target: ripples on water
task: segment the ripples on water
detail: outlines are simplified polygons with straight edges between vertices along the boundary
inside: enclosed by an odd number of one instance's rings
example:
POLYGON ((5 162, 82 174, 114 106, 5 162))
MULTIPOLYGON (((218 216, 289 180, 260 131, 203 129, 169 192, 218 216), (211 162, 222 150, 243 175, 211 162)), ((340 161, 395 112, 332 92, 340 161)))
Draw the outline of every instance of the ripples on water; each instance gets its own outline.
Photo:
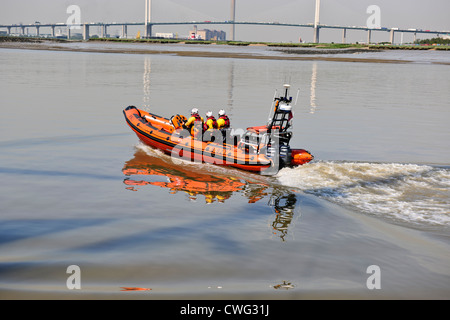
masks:
POLYGON ((450 171, 449 167, 410 164, 331 161, 317 161, 294 168, 284 168, 273 179, 206 164, 190 163, 174 164, 168 155, 139 143, 136 147, 135 157, 125 164, 123 173, 133 178, 127 178, 123 181, 132 190, 138 186, 151 185, 167 188, 173 193, 183 190, 193 201, 202 194, 208 204, 215 201, 223 202, 235 192, 245 194, 251 204, 267 195, 267 188, 280 191, 284 187, 292 187, 299 192, 305 192, 358 211, 381 218, 418 226, 422 224, 446 226, 450 223, 450 171), (162 182, 159 178, 164 177, 162 182))
POLYGON ((448 110, 448 66, 428 64, 388 64, 194 58, 165 55, 139 55, 13 50, 1 49, 0 54, 0 78, 3 91, 0 146, 1 207, 0 228, 0 295, 10 297, 70 294, 65 286, 67 265, 80 264, 83 274, 81 297, 89 293, 148 294, 160 298, 165 294, 186 297, 210 294, 213 287, 234 297, 236 293, 247 293, 246 297, 264 294, 271 298, 285 288, 299 297, 315 290, 321 298, 326 290, 371 296, 365 285, 367 265, 378 263, 383 271, 383 296, 402 296, 403 292, 424 298, 421 290, 425 287, 436 297, 442 291, 448 298, 448 240, 444 237, 435 240, 425 232, 437 226, 439 236, 445 233, 449 225, 448 110), (141 106, 160 115, 185 114, 194 105, 202 110, 226 108, 236 129, 265 123, 274 92, 288 78, 301 89, 294 123, 292 147, 310 149, 317 161, 301 167, 282 170, 273 178, 216 166, 187 163, 175 166, 169 157, 140 144, 123 119, 122 110, 129 105, 141 106), (421 232, 410 229, 419 225, 421 232))
POLYGON ((424 165, 389 163, 377 163, 321 161, 302 166, 294 169, 286 168, 279 172, 278 179, 284 185, 298 188, 303 191, 374 216, 391 219, 409 224, 433 224, 445 226, 450 222, 450 169, 446 167, 437 167, 424 165))

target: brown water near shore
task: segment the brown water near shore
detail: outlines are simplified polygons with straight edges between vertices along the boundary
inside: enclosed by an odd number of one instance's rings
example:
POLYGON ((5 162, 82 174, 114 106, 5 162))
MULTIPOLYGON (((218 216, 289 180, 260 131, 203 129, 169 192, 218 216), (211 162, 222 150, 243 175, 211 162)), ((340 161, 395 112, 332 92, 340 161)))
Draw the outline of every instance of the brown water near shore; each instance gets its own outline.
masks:
MULTIPOLYGON (((351 54, 368 52, 373 53, 381 50, 359 49, 345 49, 341 50, 337 49, 331 50, 322 49, 322 50, 305 49, 299 50, 278 48, 276 51, 286 53, 286 55, 270 55, 256 54, 241 52, 230 52, 227 50, 219 51, 191 50, 187 51, 181 50, 170 50, 171 44, 165 44, 166 48, 162 50, 149 49, 155 45, 151 44, 137 43, 137 47, 120 47, 121 43, 111 43, 113 46, 106 48, 101 48, 77 47, 63 42, 59 44, 55 44, 55 42, 40 41, 38 42, 0 42, 0 48, 35 50, 69 51, 80 52, 103 53, 130 54, 164 54, 191 57, 216 58, 247 59, 277 60, 294 61, 324 61, 347 62, 376 63, 411 63, 414 61, 408 60, 403 60, 379 58, 345 57, 330 57, 327 55, 346 54, 351 54)), ((437 61, 432 63, 439 64, 450 65, 450 62, 437 61)))

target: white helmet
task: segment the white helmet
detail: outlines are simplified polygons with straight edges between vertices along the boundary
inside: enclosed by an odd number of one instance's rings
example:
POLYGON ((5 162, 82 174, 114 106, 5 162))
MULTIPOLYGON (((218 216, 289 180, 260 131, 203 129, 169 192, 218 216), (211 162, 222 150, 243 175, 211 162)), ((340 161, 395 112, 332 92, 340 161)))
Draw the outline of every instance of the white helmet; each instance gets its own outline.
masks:
POLYGON ((211 117, 213 115, 212 111, 208 111, 206 114, 207 117, 211 117))
POLYGON ((225 115, 225 110, 223 109, 221 109, 218 114, 221 116, 225 115))
POLYGON ((198 114, 198 109, 197 108, 193 108, 191 111, 191 114, 198 114))

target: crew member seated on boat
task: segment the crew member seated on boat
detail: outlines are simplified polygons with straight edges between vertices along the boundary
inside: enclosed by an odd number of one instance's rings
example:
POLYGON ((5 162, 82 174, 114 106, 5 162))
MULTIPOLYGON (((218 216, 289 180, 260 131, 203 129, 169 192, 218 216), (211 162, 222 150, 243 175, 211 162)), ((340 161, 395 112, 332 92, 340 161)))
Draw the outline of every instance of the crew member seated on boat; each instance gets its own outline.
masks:
POLYGON ((204 118, 199 115, 198 110, 197 108, 193 108, 191 111, 191 116, 187 121, 185 124, 186 128, 190 131, 192 136, 195 138, 201 138, 203 134, 204 128, 204 118))
POLYGON ((217 120, 218 128, 221 132, 223 137, 224 142, 228 140, 227 139, 229 140, 230 132, 230 121, 224 109, 221 109, 218 114, 219 114, 219 118, 217 120))
POLYGON ((206 114, 206 129, 209 130, 218 129, 218 123, 214 116, 213 115, 212 111, 208 111, 206 114))
POLYGON ((219 112, 219 117, 217 120, 218 129, 229 129, 230 127, 230 121, 227 115, 226 114, 225 110, 221 109, 219 112))
POLYGON ((211 141, 211 142, 215 140, 215 136, 214 134, 218 127, 217 121, 213 115, 212 111, 209 111, 206 113, 205 130, 203 137, 203 141, 211 141))

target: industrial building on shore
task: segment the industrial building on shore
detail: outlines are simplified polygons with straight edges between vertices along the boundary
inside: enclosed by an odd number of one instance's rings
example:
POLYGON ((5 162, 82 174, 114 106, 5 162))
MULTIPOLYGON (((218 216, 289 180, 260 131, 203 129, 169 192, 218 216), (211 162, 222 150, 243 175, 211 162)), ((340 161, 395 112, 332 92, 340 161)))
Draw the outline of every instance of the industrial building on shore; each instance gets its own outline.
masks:
POLYGON ((212 40, 225 41, 226 39, 226 32, 222 31, 205 29, 201 30, 198 30, 197 25, 194 25, 194 29, 189 32, 189 39, 207 40, 212 40))

